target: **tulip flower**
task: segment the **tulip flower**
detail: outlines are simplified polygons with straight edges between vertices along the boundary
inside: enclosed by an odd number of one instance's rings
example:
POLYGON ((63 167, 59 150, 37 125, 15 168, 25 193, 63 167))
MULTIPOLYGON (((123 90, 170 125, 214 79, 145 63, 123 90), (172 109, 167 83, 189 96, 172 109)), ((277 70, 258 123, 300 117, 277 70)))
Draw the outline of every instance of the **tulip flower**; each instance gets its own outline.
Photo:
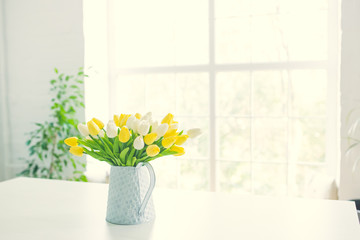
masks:
POLYGON ((100 119, 92 118, 92 121, 97 125, 98 125, 99 128, 102 129, 104 128, 104 123, 99 120, 100 119))
POLYGON ((140 120, 141 118, 141 114, 140 113, 136 113, 135 116, 136 118, 140 120))
POLYGON ((136 118, 135 118, 132 124, 132 127, 133 131, 138 132, 138 128, 140 123, 140 120, 136 118))
POLYGON ((140 134, 144 136, 145 135, 149 132, 150 125, 148 121, 143 121, 145 120, 141 121, 140 122, 138 126, 137 131, 140 134))
POLYGON ((130 137, 130 133, 129 129, 125 126, 123 126, 120 131, 119 136, 119 141, 123 143, 125 143, 129 141, 130 137))
POLYGON ((175 145, 171 147, 170 150, 171 151, 175 152, 177 153, 173 155, 175 156, 180 156, 186 153, 185 152, 185 151, 183 147, 180 147, 175 145))
POLYGON ((151 123, 151 128, 152 126, 151 131, 152 132, 156 132, 156 131, 158 127, 158 122, 156 121, 152 122, 151 123))
POLYGON ((181 136, 177 136, 176 139, 175 144, 177 145, 181 145, 185 143, 189 136, 187 135, 179 135, 181 136))
POLYGON ((191 138, 194 138, 200 135, 202 132, 200 128, 194 128, 192 129, 191 129, 187 131, 187 135, 191 138))
POLYGON ((129 117, 126 123, 126 125, 129 129, 133 129, 133 123, 136 118, 136 117, 132 115, 132 116, 129 117))
POLYGON ((71 147, 77 146, 78 144, 78 138, 76 137, 70 137, 64 140, 64 142, 65 144, 71 147))
POLYGON ((146 152, 148 156, 153 157, 159 154, 160 150, 160 148, 156 145, 151 145, 147 147, 146 152))
POLYGON ((143 116, 142 116, 140 120, 144 120, 150 122, 151 122, 152 118, 152 112, 149 112, 147 113, 143 116))
POLYGON ((119 127, 121 127, 125 126, 127 121, 131 115, 129 114, 121 114, 119 123, 119 127))
POLYGON ((133 145, 135 149, 140 150, 144 148, 144 141, 142 137, 143 136, 139 136, 135 138, 133 145))
POLYGON ((164 135, 167 131, 169 126, 167 126, 169 125, 165 123, 160 125, 159 125, 156 130, 157 135, 157 139, 156 139, 157 141, 160 137, 164 136, 164 135))
POLYGON ((164 148, 168 148, 172 146, 175 142, 176 141, 176 137, 174 136, 170 137, 168 137, 163 139, 162 141, 162 145, 164 148))
POLYGON ((71 153, 76 156, 82 157, 80 156, 82 156, 84 151, 82 147, 76 146, 72 146, 69 151, 71 153))
POLYGON ((161 123, 163 124, 166 123, 170 126, 173 120, 173 116, 174 117, 171 113, 168 113, 163 119, 161 123))
POLYGON ((151 145, 155 140, 157 136, 157 134, 155 133, 150 133, 145 136, 144 137, 144 141, 147 145, 151 145))
POLYGON ((87 125, 89 132, 92 136, 97 136, 95 135, 99 134, 100 130, 99 126, 94 122, 93 121, 89 121, 88 123, 87 121, 87 125))
POLYGON ((170 129, 164 134, 164 138, 165 138, 173 136, 177 136, 179 134, 175 131, 177 131, 177 129, 170 129))
POLYGON ((169 128, 172 129, 178 130, 177 129, 179 128, 179 124, 177 123, 172 123, 169 128))
POLYGON ((120 123, 120 117, 118 115, 114 115, 113 118, 113 122, 114 120, 115 125, 119 127, 120 123))
POLYGON ((107 135, 109 138, 113 138, 117 136, 117 127, 114 122, 110 122, 109 120, 109 123, 107 125, 107 135))
POLYGON ((87 126, 85 124, 79 123, 77 127, 81 135, 85 137, 89 135, 89 130, 87 126))

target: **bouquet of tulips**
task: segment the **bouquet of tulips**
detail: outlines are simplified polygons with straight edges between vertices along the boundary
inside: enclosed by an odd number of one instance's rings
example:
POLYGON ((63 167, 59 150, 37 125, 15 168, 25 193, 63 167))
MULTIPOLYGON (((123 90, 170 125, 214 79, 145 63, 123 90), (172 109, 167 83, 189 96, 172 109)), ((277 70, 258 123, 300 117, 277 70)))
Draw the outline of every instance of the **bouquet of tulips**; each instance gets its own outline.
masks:
POLYGON ((169 155, 180 156, 185 153, 184 147, 179 146, 186 142, 188 138, 194 138, 201 134, 200 128, 189 129, 185 134, 183 130, 178 131, 178 122, 174 121, 172 113, 167 114, 162 120, 159 125, 157 121, 153 121, 151 111, 143 116, 138 113, 133 115, 129 114, 114 115, 113 121, 109 121, 105 130, 103 122, 95 118, 85 124, 78 124, 78 130, 84 138, 80 139, 73 137, 68 138, 64 141, 70 148, 69 152, 77 156, 81 156, 85 153, 99 160, 114 166, 135 166, 141 162, 148 162, 160 157, 169 155))

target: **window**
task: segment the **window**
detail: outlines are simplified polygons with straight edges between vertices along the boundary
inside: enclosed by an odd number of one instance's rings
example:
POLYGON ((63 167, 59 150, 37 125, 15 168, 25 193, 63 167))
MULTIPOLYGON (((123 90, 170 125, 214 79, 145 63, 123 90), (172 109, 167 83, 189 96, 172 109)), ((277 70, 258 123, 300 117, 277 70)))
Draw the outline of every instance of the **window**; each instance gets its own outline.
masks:
POLYGON ((184 128, 200 127, 205 131, 195 144, 187 145, 187 154, 180 158, 160 158, 153 162, 157 175, 157 186, 164 187, 199 190, 224 191, 270 195, 282 195, 305 196, 309 184, 314 178, 324 174, 335 178, 337 147, 336 137, 337 85, 337 1, 333 0, 236 0, 133 0, 110 0, 103 11, 106 21, 107 33, 103 42, 107 47, 108 84, 105 90, 109 89, 109 113, 130 113, 151 111, 159 119, 169 112, 173 112, 184 128))

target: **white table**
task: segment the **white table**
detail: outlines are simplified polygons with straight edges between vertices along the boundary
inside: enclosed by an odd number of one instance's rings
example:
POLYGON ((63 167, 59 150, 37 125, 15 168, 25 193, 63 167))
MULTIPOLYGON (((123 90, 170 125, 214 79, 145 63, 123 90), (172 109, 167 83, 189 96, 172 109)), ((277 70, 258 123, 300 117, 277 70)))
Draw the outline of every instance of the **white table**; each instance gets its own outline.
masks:
POLYGON ((314 200, 247 196, 216 193, 192 192, 156 189, 154 193, 154 201, 157 217, 153 223, 129 226, 113 225, 105 221, 107 194, 107 184, 84 183, 36 179, 19 178, 0 183, 0 240, 34 239, 38 240, 47 239, 71 240, 94 239, 98 240, 121 239, 191 240, 232 239, 259 239, 290 240, 294 239, 319 240, 328 240, 337 239, 346 240, 360 240, 360 229, 355 209, 354 203, 346 201, 314 200))

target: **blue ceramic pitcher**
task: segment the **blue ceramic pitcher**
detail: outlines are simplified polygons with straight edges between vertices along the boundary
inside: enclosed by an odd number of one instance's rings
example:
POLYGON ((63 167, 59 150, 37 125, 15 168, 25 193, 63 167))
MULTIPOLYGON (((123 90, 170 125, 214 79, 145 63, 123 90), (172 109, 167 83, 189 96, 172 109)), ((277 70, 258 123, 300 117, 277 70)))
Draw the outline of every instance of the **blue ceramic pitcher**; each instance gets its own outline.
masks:
POLYGON ((156 182, 154 170, 149 163, 141 163, 134 167, 111 166, 107 208, 106 222, 107 221, 114 224, 128 225, 133 224, 138 224, 150 221, 155 218, 155 212, 151 195, 156 182))

